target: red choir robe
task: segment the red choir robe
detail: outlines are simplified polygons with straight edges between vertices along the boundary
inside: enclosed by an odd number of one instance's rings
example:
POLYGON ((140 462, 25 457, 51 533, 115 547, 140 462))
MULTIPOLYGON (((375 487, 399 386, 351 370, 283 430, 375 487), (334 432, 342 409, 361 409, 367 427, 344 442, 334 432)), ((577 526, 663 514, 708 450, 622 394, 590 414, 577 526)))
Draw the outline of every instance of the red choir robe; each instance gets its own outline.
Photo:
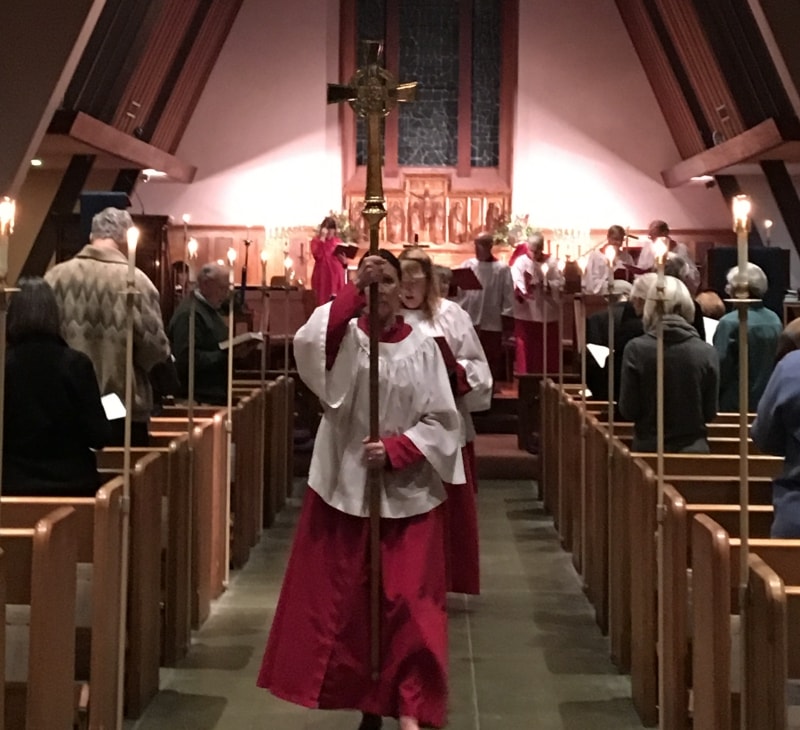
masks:
POLYGON ((381 335, 380 424, 389 464, 383 475, 381 510, 381 560, 382 582, 380 677, 373 682, 370 666, 369 529, 367 514, 366 470, 361 459, 364 438, 368 433, 368 342, 366 320, 349 321, 365 300, 351 284, 332 303, 318 308, 295 336, 295 352, 300 376, 317 395, 325 409, 315 444, 307 490, 285 578, 257 684, 279 697, 306 707, 354 710, 384 716, 413 716, 423 725, 442 728, 446 722, 447 690, 447 635, 444 536, 445 513, 443 480, 464 482, 458 439, 458 419, 442 357, 435 343, 399 318, 395 326, 381 335))
POLYGON ((341 259, 336 253, 336 247, 341 244, 340 238, 329 238, 323 241, 318 236, 310 241, 310 250, 315 262, 311 278, 311 288, 315 293, 318 306, 327 303, 344 288, 346 268, 341 259))

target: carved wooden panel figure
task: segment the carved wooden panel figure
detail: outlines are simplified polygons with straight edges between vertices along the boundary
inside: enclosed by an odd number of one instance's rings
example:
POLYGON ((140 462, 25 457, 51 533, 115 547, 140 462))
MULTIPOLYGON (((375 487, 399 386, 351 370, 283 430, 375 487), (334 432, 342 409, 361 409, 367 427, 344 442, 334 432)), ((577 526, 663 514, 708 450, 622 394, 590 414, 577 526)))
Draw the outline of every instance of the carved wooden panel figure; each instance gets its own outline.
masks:
POLYGON ((465 243, 468 239, 468 219, 467 214, 466 201, 462 200, 451 200, 450 204, 449 225, 449 241, 455 243, 465 243))

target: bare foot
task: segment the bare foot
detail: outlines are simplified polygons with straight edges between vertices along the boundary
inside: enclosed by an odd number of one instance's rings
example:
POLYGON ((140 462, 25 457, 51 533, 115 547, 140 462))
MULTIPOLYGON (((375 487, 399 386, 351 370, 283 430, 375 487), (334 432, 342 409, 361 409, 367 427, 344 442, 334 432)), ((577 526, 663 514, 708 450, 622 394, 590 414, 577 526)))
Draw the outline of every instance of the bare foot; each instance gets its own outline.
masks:
POLYGON ((416 718, 411 717, 407 716, 401 716, 399 719, 399 726, 400 730, 420 730, 420 727, 416 718))

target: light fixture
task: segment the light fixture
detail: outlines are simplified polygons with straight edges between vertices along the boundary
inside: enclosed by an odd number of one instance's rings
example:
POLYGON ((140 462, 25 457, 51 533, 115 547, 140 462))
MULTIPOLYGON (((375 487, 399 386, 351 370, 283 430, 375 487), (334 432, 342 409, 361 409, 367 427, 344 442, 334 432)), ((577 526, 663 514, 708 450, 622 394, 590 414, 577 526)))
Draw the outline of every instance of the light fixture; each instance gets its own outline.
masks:
POLYGON ((162 178, 167 177, 167 173, 163 171, 151 168, 147 168, 142 170, 142 175, 149 179, 162 178))
POLYGON ((30 163, 32 167, 40 167, 44 164, 42 160, 38 158, 33 158, 30 163))

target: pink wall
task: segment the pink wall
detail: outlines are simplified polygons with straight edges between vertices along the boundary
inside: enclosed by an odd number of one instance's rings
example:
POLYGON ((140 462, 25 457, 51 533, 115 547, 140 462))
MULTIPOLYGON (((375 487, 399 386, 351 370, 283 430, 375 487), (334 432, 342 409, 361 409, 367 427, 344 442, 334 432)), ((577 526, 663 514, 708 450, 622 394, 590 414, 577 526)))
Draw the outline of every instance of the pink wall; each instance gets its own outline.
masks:
POLYGON ((189 185, 152 181, 137 188, 147 213, 172 215, 177 221, 188 212, 193 223, 277 227, 316 225, 331 208, 341 208, 341 158, 337 110, 326 106, 326 81, 338 81, 339 0, 293 0, 289 2, 245 0, 176 155, 199 168, 195 181, 189 185))
POLYGON ((663 186, 659 172, 681 160, 614 2, 565 2, 561 0, 539 0, 535 3, 520 1, 519 86, 516 115, 513 202, 515 212, 529 214, 537 225, 552 227, 604 228, 613 223, 642 229, 653 218, 663 218, 675 228, 729 227, 731 218, 719 190, 692 184, 671 191, 663 186))

